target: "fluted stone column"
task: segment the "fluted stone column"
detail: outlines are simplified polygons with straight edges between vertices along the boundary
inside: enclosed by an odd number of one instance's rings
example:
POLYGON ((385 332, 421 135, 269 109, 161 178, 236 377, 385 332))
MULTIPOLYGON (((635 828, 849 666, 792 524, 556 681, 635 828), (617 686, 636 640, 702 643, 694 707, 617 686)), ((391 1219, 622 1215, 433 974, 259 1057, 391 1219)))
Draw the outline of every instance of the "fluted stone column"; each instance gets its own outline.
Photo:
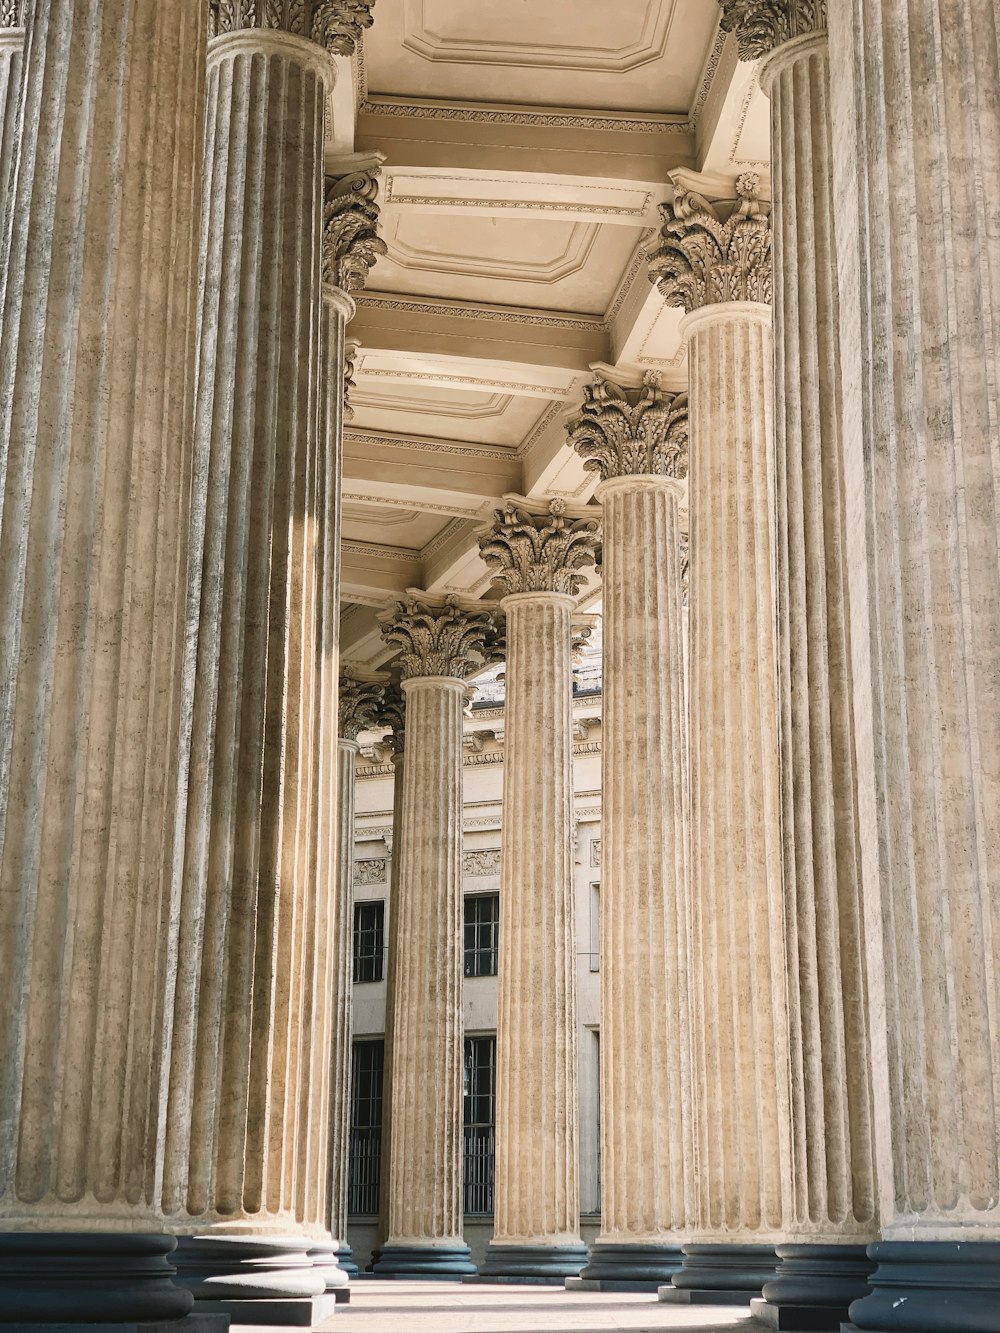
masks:
POLYGON ((574 597, 583 581, 577 570, 594 560, 600 525, 592 515, 557 500, 543 507, 510 496, 480 541, 481 556, 505 592, 501 605, 506 617, 505 761, 502 836, 498 986, 496 1156, 493 1236, 480 1276, 559 1282, 578 1274, 588 1254, 580 1238, 577 1121, 576 957, 573 870, 572 627, 574 597))
POLYGON ((771 106, 774 277, 776 522, 782 815, 789 1034, 792 1066, 791 1109, 792 1192, 785 1227, 795 1244, 780 1246, 778 1278, 763 1289, 770 1307, 760 1317, 810 1318, 838 1329, 851 1301, 867 1291, 867 1244, 875 1236, 875 1190, 855 748, 851 693, 851 652, 847 581, 848 555, 842 439, 840 344, 826 5, 788 0, 762 8, 750 0, 723 0, 723 27, 735 32, 743 59, 765 58, 759 76, 771 106))
POLYGON ((570 425, 569 440, 601 480, 596 494, 603 510, 604 657, 601 987, 602 1225, 583 1282, 653 1289, 669 1281, 681 1264, 680 1245, 689 1237, 694 1165, 688 995, 687 793, 680 532, 680 505, 686 492, 688 423, 686 394, 665 392, 655 378, 597 366, 578 418, 570 425))
POLYGON ((11 186, 20 135, 19 118, 19 99, 24 57, 24 29, 26 0, 0 0, 0 254, 2 254, 3 239, 7 224, 8 193, 11 186))
POLYGON ((739 179, 737 200, 710 204, 689 174, 678 172, 651 272, 669 303, 683 307, 689 369, 690 449, 690 624, 691 1006, 694 1045, 696 1193, 691 1241, 669 1297, 684 1300, 756 1295, 776 1266, 773 1245, 783 1240, 790 1195, 789 1059, 778 749, 777 662, 775 619, 770 227, 754 176, 739 179))
POLYGON ((329 1230, 340 1246, 340 1264, 346 1260, 355 1275, 358 1271, 347 1243, 347 1217, 350 1129, 353 974, 353 929, 355 770, 359 734, 377 725, 377 718, 385 692, 385 685, 354 670, 345 670, 340 679, 339 706, 338 776, 336 796, 337 852, 336 898, 332 923, 334 959, 334 1020, 331 1065, 329 1163, 329 1230))
POLYGON ((328 1224, 329 1096, 333 1025, 335 870, 330 825, 319 837, 317 796, 331 799, 331 701, 336 633, 336 579, 328 567, 336 548, 336 460, 330 457, 322 320, 325 116, 335 71, 331 53, 349 52, 366 16, 357 5, 285 0, 267 6, 213 2, 208 84, 207 153, 197 439, 208 455, 209 494, 196 605, 199 637, 178 999, 164 1195, 182 1244, 182 1276, 202 1301, 219 1301, 241 1319, 244 1299, 271 1298, 273 1319, 304 1317, 295 1300, 315 1298, 311 1318, 326 1309, 323 1292, 347 1279, 333 1262, 328 1224))
POLYGON ((406 762, 404 766, 397 891, 392 909, 396 942, 392 1049, 391 1128, 388 1235, 375 1271, 378 1276, 456 1278, 476 1272, 462 1234, 463 1103, 462 930, 462 738, 467 676, 491 662, 497 634, 491 613, 461 606, 453 596, 440 603, 416 593, 386 613, 382 629, 388 641, 402 650, 397 661, 406 702, 406 762))
POLYGON ((1000 1325, 1000 1090, 1000 563, 997 558, 1000 463, 997 326, 1000 319, 1000 68, 996 5, 990 0, 853 0, 828 7, 844 399, 843 429, 859 794, 881 1240, 872 1249, 874 1295, 851 1306, 852 1324, 863 1330, 996 1330, 1000 1325))
POLYGON ((24 131, 7 235, 0 349, 0 874, 0 1320, 130 1322, 181 1317, 191 1306, 190 1294, 173 1285, 158 1187, 164 1146, 161 1071, 168 1049, 177 915, 172 866, 191 686, 184 655, 185 566, 191 509, 204 485, 192 441, 199 193, 201 188, 206 22, 202 0, 139 6, 126 0, 35 0, 24 64, 24 131))

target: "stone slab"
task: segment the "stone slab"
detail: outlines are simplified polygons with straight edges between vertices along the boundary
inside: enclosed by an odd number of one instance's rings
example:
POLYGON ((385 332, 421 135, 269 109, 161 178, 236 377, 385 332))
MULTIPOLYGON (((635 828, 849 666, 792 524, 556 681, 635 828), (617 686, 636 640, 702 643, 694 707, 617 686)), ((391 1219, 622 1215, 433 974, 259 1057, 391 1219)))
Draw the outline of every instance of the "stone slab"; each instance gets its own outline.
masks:
POLYGON ((579 1277, 566 1277, 565 1282, 566 1291, 615 1292, 656 1293, 664 1286, 662 1280, 641 1281, 624 1279, 591 1279, 579 1277))
POLYGON ((56 1321, 1 1323, 0 1328, 4 1333, 228 1333, 231 1321, 228 1314, 195 1312, 179 1320, 72 1323, 56 1321))
POLYGON ((784 1304, 772 1304, 762 1298, 751 1300, 751 1312, 758 1321, 782 1333, 838 1333, 842 1324, 848 1317, 848 1310, 842 1306, 807 1306, 784 1304))
MULTIPOLYGON (((334 1292, 306 1298, 234 1299, 195 1303, 195 1313, 219 1313, 229 1316, 233 1325, 284 1326, 309 1328, 333 1315, 338 1305, 338 1293, 334 1292)), ((179 1325, 164 1325, 162 1333, 167 1333, 179 1325)), ((161 1333, 159 1326, 155 1333, 161 1333)), ((199 1329, 191 1333, 200 1333, 199 1329)))
POLYGON ((658 1289, 659 1301, 667 1304, 690 1305, 749 1306, 752 1300, 760 1298, 761 1293, 755 1290, 739 1291, 732 1291, 708 1289, 685 1289, 661 1285, 658 1289))

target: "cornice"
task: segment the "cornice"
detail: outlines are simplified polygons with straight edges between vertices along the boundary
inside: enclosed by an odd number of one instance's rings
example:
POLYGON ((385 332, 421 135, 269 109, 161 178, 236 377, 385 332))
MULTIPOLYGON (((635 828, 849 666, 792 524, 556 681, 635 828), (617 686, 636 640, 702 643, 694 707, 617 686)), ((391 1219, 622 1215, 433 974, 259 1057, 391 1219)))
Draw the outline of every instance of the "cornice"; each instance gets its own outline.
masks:
POLYGON ((357 298, 358 309, 397 311, 441 317, 450 317, 584 331, 602 331, 605 323, 600 316, 552 315, 521 310, 517 307, 504 307, 458 302, 414 300, 380 293, 367 293, 357 298))
POLYGON ((447 442, 420 436, 394 435, 382 432, 354 429, 345 431, 344 438, 345 444, 350 443, 366 446, 410 449, 432 453, 488 459, 496 461, 511 462, 516 458, 516 451, 511 448, 495 447, 447 442))
POLYGON ((544 128, 579 129, 615 133, 692 133, 692 123, 687 116, 666 113, 662 115, 627 114, 609 115, 606 111, 559 108, 512 107, 494 103, 462 102, 447 103, 426 99, 395 98, 369 94, 359 104, 359 113, 406 118, 544 128))

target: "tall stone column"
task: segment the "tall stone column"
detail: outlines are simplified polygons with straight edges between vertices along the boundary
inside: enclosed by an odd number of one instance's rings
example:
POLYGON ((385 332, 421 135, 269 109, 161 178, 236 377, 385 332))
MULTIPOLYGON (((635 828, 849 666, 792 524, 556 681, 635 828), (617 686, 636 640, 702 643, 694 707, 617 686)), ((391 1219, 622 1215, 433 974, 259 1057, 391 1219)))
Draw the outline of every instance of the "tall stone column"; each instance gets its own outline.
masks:
POLYGON ((329 1095, 333 1024, 335 856, 317 797, 331 801, 336 589, 328 562, 336 551, 337 499, 323 371, 324 124, 335 68, 330 54, 349 52, 366 18, 365 6, 286 0, 264 6, 213 2, 208 83, 208 166, 203 221, 204 269, 196 431, 207 460, 208 502, 194 598, 198 632, 193 742, 183 885, 182 935, 163 1196, 181 1240, 182 1277, 202 1300, 243 1318, 302 1319, 300 1299, 318 1298, 309 1313, 317 1319, 327 1304, 322 1293, 347 1278, 332 1262, 328 1226, 329 1095))
POLYGON ((24 130, 7 235, 0 343, 0 985, 0 1314, 5 1321, 123 1323, 183 1316, 191 1296, 173 1283, 159 1191, 163 1144, 162 1068, 168 1049, 178 906, 173 884, 176 802, 186 774, 178 760, 189 723, 190 681, 184 670, 185 565, 192 508, 202 487, 192 440, 199 200, 201 187, 206 23, 202 0, 138 6, 128 0, 35 0, 28 33, 24 67, 24 130))
POLYGON ((6 228, 8 193, 11 186, 20 135, 19 116, 19 99, 24 59, 24 29, 26 0, 0 0, 0 255, 6 228))
POLYGON ((557 500, 544 508, 510 496, 479 543, 482 558, 506 593, 500 605, 506 615, 505 764, 502 831, 497 1034, 497 1132, 494 1235, 480 1276, 546 1280, 559 1283, 578 1274, 588 1254, 579 1233, 575 907, 573 878, 572 617, 582 577, 577 570, 594 559, 600 526, 592 515, 557 500))
POLYGON ((863 1330, 996 1330, 1000 1325, 1000 565, 997 558, 1000 463, 997 326, 1000 318, 1000 68, 996 5, 990 0, 868 0, 828 6, 844 401, 843 429, 862 865, 867 943, 880 1241, 872 1247, 874 1294, 852 1305, 853 1324, 863 1330))
POLYGON ((775 619, 770 225, 753 176, 737 181, 738 200, 712 204, 697 190, 702 182, 681 171, 672 175, 676 199, 663 207, 664 227, 650 269, 667 301, 688 311, 682 327, 688 351, 690 435, 690 609, 691 1005, 694 1052, 696 1190, 691 1240, 668 1299, 708 1301, 757 1294, 776 1268, 773 1246, 783 1240, 791 1188, 789 1131, 790 1087, 778 746, 777 654, 775 619))
POLYGON ((373 679, 364 679, 358 671, 344 671, 339 682, 339 711, 338 774, 336 797, 337 825, 337 861, 336 898, 332 922, 334 965, 334 1017, 329 1107, 330 1125, 329 1148, 329 1229, 339 1248, 339 1262, 357 1273, 347 1240, 347 1217, 350 1127, 353 973, 353 901, 354 879, 355 770, 359 734, 377 725, 380 707, 385 695, 385 685, 373 679))
POLYGON ((851 698, 851 650, 847 584, 848 552, 842 434, 838 272, 833 231, 835 212, 826 5, 787 0, 763 8, 749 0, 723 0, 723 27, 735 32, 742 59, 764 59, 759 78, 771 105, 774 273, 776 526, 784 905, 791 1069, 791 1208, 784 1225, 796 1243, 780 1246, 778 1278, 765 1286, 766 1318, 806 1318, 838 1330, 851 1301, 867 1291, 867 1245, 875 1236, 875 1189, 855 743, 851 698))
POLYGON ((492 662, 498 636, 493 615, 449 597, 442 603, 416 592, 384 614, 383 634, 402 651, 397 661, 406 702, 406 762, 404 767, 396 897, 392 907, 395 940, 388 1235, 375 1271, 378 1276, 458 1278, 476 1272, 462 1234, 463 1099, 462 932, 462 748, 465 678, 492 662))
POLYGON ((578 418, 570 425, 569 440, 601 480, 596 494, 603 511, 604 708, 601 969, 602 1228, 582 1276, 585 1282, 651 1287, 668 1282, 681 1265, 680 1245, 689 1237, 694 1165, 688 1000, 687 775, 679 509, 686 493, 688 425, 686 394, 663 391, 656 378, 597 366, 578 418))

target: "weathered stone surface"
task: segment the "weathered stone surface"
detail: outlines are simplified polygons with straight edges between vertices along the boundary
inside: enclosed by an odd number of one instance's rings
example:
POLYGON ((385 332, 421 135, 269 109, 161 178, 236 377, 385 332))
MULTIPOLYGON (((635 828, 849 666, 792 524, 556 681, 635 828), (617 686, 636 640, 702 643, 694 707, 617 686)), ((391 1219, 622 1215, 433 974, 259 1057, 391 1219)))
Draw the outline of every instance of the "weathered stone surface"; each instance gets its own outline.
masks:
POLYGON ((176 803, 184 790, 183 752, 191 683, 184 656, 184 579, 192 492, 196 509, 205 482, 193 449, 191 423, 206 31, 203 0, 140 6, 121 0, 39 0, 24 78, 24 128, 8 236, 0 338, 0 639, 0 1201, 0 1227, 11 1230, 162 1230, 156 1186, 162 1151, 163 1020, 177 943, 173 869, 176 803), (147 148, 153 140, 173 162, 167 174, 147 148))

